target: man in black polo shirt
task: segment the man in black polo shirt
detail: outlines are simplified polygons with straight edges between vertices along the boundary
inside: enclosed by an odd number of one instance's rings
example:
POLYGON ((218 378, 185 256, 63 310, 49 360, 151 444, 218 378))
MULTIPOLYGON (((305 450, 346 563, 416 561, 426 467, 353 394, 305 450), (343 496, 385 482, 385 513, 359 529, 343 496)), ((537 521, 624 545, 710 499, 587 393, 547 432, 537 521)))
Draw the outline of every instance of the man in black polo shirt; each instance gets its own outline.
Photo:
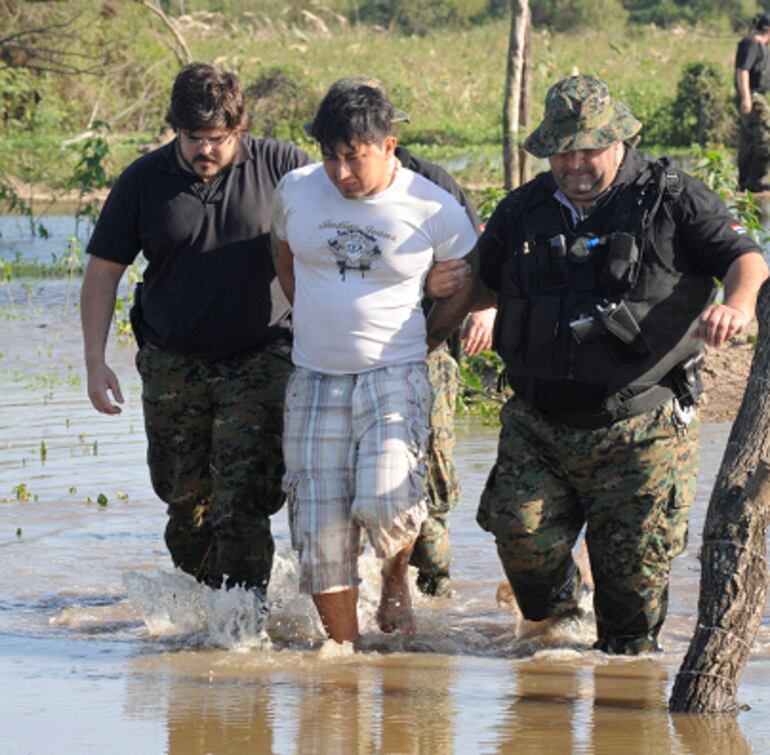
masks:
POLYGON ((770 110, 766 96, 770 88, 770 53, 766 45, 770 40, 770 14, 762 13, 754 19, 751 32, 740 41, 737 48, 735 62, 735 82, 740 119, 739 146, 738 152, 739 188, 754 191, 765 191, 770 189, 770 110))
POLYGON ((108 198, 88 246, 89 260, 82 288, 81 303, 89 397, 97 411, 116 415, 123 400, 118 379, 105 362, 105 347, 120 278, 141 250, 148 263, 131 317, 138 344, 137 366, 141 376, 150 472, 155 491, 167 505, 166 542, 175 565, 213 588, 239 585, 263 593, 269 580, 274 550, 269 517, 283 506, 281 437, 283 393, 291 365, 287 331, 275 322, 271 310, 272 259, 269 244, 270 210, 274 189, 284 174, 310 161, 305 153, 290 144, 249 136, 242 85, 234 75, 199 62, 182 68, 174 83, 167 120, 178 135, 171 143, 133 162, 118 179, 108 198))

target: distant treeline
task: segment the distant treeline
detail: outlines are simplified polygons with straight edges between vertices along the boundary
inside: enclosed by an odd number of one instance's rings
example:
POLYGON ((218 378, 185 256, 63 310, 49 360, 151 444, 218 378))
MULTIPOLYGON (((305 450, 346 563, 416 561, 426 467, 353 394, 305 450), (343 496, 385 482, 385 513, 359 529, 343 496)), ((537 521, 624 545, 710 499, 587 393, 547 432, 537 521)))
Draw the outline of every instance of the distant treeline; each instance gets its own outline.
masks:
MULTIPOLYGON (((305 11, 316 13, 324 8, 345 17, 349 22, 373 24, 408 34, 424 34, 433 29, 449 26, 461 27, 481 23, 504 16, 509 10, 511 0, 327 0, 323 2, 304 0, 263 0, 259 4, 249 0, 161 0, 161 6, 170 16, 200 11, 220 12, 238 16, 279 15, 284 18, 301 15, 305 11)), ((548 27, 555 31, 592 27, 599 29, 627 24, 655 24, 663 27, 678 24, 707 23, 737 29, 747 24, 755 14, 764 10, 751 0, 530 0, 534 25, 548 27)))

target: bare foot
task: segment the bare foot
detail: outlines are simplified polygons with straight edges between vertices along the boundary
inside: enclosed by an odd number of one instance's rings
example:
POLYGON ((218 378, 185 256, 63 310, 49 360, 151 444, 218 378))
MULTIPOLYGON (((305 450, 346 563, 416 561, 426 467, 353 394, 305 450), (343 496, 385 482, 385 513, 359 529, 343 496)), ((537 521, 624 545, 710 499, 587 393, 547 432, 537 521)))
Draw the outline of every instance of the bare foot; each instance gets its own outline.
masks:
POLYGON ((377 613, 377 619, 380 629, 385 633, 392 633, 396 631, 409 635, 415 633, 416 628, 407 578, 408 563, 411 550, 411 546, 384 562, 382 573, 382 591, 381 600, 377 613))

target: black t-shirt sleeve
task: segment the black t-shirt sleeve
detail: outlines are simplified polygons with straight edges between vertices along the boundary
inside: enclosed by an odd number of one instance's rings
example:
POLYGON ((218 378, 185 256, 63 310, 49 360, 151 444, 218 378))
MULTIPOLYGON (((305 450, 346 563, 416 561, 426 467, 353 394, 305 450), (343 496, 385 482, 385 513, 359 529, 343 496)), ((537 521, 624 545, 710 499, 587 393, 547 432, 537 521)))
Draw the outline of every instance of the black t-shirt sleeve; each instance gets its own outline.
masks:
POLYGON ((304 151, 290 143, 277 141, 275 143, 275 158, 278 169, 278 175, 281 177, 295 169, 310 163, 311 159, 304 151))
POLYGON ((754 66, 760 56, 760 43, 749 37, 741 40, 737 47, 735 63, 735 68, 742 70, 751 70, 754 66))
POLYGON ((486 286, 496 293, 500 290, 502 271, 506 254, 509 250, 510 216, 507 207, 509 200, 510 196, 501 201, 491 215, 478 242, 478 247, 480 254, 480 277, 486 286))
POLYGON ((735 259, 746 253, 759 251, 757 243, 716 194, 698 180, 683 174, 683 189, 679 207, 680 211, 677 233, 690 261, 698 271, 708 274, 719 279, 723 279, 729 267, 735 259))
POLYGON ((404 148, 399 146, 396 151, 396 155, 405 167, 426 178, 452 195, 464 209, 468 218, 476 231, 480 229, 481 223, 475 208, 462 188, 454 178, 445 170, 436 164, 415 156, 404 148))
POLYGON ((138 176, 134 166, 130 166, 118 179, 109 194, 101 211, 86 250, 87 254, 125 265, 131 265, 142 248, 138 233, 138 205, 139 189, 137 184, 138 176))
POLYGON ((431 164, 431 170, 425 172, 421 171, 417 171, 434 183, 452 195, 464 209, 466 214, 477 233, 481 225, 480 220, 472 204, 461 187, 453 177, 446 171, 439 166, 431 164))

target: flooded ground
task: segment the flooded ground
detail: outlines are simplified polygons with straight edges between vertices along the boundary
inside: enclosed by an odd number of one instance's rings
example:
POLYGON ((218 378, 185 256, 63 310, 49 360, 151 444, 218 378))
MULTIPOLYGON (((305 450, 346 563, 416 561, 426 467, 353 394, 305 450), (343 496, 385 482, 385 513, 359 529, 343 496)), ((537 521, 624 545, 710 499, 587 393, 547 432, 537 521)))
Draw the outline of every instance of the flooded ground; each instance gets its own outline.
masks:
POLYGON ((770 751, 770 620, 766 618, 740 686, 739 701, 749 707, 735 719, 672 717, 665 712, 671 686, 692 632, 699 580, 698 547, 708 495, 729 429, 725 424, 704 427, 702 472, 689 549, 676 563, 672 581, 670 616, 662 636, 665 653, 636 659, 611 658, 591 650, 593 622, 577 623, 546 639, 518 639, 516 617, 496 604, 495 593, 502 576, 491 538, 474 524, 475 505, 495 452, 496 430, 473 424, 461 426, 457 457, 465 493, 453 520, 453 597, 434 601, 415 596, 418 633, 410 639, 386 636, 376 630, 377 565, 365 555, 361 612, 364 651, 355 655, 325 643, 310 601, 297 593, 296 564, 290 552, 285 511, 275 517, 278 553, 270 591, 273 609, 266 633, 258 630, 249 596, 239 592, 211 593, 173 570, 161 537, 165 512, 152 493, 144 462, 145 445, 132 346, 111 342, 111 361, 123 382, 127 404, 121 417, 100 417, 90 407, 85 394, 77 313, 66 281, 19 281, 11 282, 17 305, 13 318, 8 313, 6 289, 0 287, 0 659, 2 669, 0 753, 207 753, 211 752, 416 753, 741 753, 770 751))

